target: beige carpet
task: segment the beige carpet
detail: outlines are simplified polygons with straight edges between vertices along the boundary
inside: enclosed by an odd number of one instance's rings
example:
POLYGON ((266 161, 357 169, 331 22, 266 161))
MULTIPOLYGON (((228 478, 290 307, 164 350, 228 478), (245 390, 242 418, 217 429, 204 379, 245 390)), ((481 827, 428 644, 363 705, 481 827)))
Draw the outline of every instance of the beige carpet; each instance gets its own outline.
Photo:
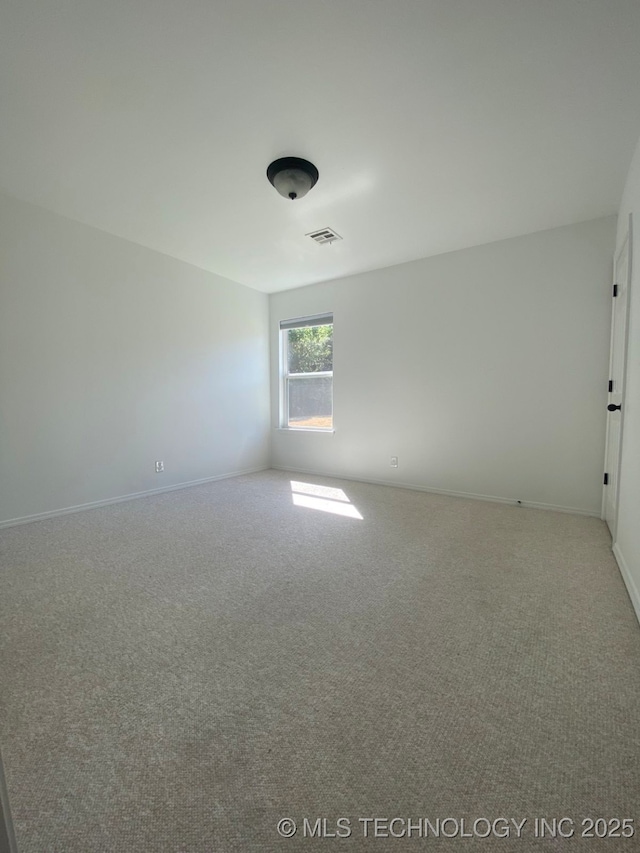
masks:
POLYGON ((2 747, 20 853, 203 853, 207 851, 406 850, 637 850, 640 845, 640 631, 611 553, 607 529, 596 519, 271 471, 4 530, 0 533, 2 624, 2 747), (636 838, 582 839, 583 819, 635 819, 636 838), (535 820, 570 818, 576 831, 572 840, 535 838, 535 820), (351 827, 350 838, 304 838, 318 817, 327 818, 326 833, 351 827), (488 820, 527 820, 518 839, 513 823, 507 839, 499 822, 484 841, 488 820), (298 822, 294 838, 280 838, 276 826, 286 816, 298 822), (325 494, 303 485, 292 494, 290 479, 331 487, 325 494))

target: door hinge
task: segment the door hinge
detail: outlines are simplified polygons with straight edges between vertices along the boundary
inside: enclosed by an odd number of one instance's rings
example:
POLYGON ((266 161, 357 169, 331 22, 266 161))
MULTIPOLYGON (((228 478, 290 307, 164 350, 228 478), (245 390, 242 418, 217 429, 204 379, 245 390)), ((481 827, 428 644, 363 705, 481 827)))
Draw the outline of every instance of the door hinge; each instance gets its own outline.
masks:
POLYGON ((605 473, 604 476, 603 481, 604 485, 608 485, 608 473, 605 473))
POLYGON ((613 296, 614 298, 618 296, 618 284, 614 284, 613 287, 613 296))
POLYGON ((611 393, 613 392, 614 383, 613 380, 609 380, 608 385, 608 392, 611 393))

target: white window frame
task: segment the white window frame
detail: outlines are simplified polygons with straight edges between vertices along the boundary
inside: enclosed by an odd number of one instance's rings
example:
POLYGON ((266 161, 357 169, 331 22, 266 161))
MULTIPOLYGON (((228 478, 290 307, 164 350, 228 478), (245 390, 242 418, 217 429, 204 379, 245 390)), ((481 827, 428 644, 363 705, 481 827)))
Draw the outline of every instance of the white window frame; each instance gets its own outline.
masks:
POLYGON ((279 334, 280 348, 280 363, 279 367, 280 379, 279 398, 280 396, 279 428, 288 431, 296 431, 334 433, 333 418, 333 382, 334 370, 291 374, 288 370, 288 330, 295 328, 300 328, 308 326, 334 325, 332 311, 321 314, 289 319, 280 321, 279 334), (306 378, 332 378, 332 427, 315 427, 289 426, 289 381, 306 378))

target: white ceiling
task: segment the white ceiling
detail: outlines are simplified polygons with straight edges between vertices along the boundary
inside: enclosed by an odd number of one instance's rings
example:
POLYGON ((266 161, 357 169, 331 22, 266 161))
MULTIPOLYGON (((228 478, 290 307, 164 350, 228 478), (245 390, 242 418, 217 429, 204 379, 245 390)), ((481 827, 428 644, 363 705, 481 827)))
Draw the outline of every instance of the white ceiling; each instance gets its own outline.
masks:
POLYGON ((10 194, 253 287, 272 292, 512 236, 615 213, 640 126, 640 1, 632 0, 179 0, 5 0, 0 23, 0 185, 10 194), (317 185, 306 198, 293 202, 281 198, 265 179, 268 162, 286 154, 312 159, 321 174, 317 185), (304 234, 325 226, 333 227, 344 240, 321 247, 304 234))

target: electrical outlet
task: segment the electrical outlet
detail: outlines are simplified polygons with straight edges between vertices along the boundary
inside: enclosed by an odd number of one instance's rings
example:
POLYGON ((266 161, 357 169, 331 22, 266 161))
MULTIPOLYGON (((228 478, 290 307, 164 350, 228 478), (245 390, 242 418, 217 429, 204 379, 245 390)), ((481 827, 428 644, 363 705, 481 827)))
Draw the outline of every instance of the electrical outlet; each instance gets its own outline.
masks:
POLYGON ((155 464, 155 471, 156 473, 160 473, 164 472, 164 462, 162 461, 156 461, 155 464))
POLYGON ((392 456, 391 459, 390 463, 391 467, 397 468, 398 466, 398 457, 396 456, 392 456))

